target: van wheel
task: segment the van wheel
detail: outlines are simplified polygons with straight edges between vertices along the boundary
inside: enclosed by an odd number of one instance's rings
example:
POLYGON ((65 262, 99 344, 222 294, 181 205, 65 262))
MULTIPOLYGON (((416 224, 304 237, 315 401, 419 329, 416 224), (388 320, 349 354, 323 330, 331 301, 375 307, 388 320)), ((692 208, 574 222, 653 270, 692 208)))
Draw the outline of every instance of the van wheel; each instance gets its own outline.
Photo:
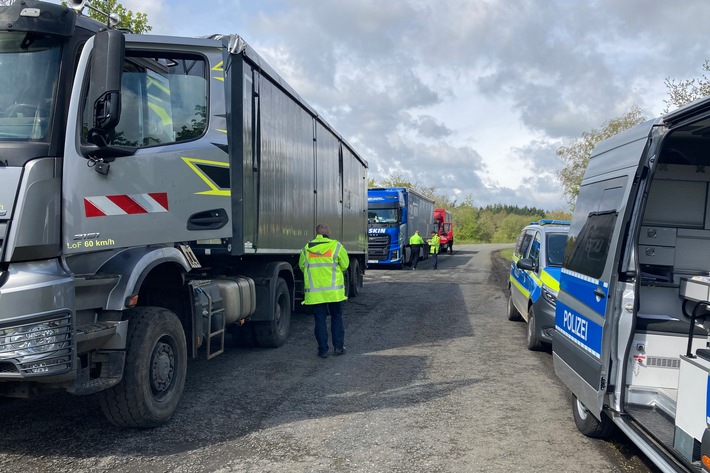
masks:
POLYGON ((136 428, 147 428, 156 427, 168 421, 176 409, 182 394, 186 377, 187 356, 186 339, 181 323, 175 314, 169 310, 157 307, 138 307, 128 311, 129 322, 124 373, 121 382, 115 386, 99 393, 99 400, 102 410, 109 421, 117 426, 136 428))
POLYGON ((614 426, 612 421, 603 411, 601 414, 602 421, 597 420, 582 404, 575 395, 572 408, 575 424, 580 432, 587 436, 592 438, 605 439, 609 437, 614 426))
POLYGON ((533 351, 537 351, 541 350, 543 346, 536 334, 537 329, 536 324, 536 319, 533 306, 531 306, 528 312, 528 316, 526 336, 526 345, 529 350, 533 351))
POLYGON ((508 320, 513 321, 517 321, 521 320, 521 317, 518 311, 513 304, 512 295, 509 291, 509 294, 507 306, 507 314, 508 320))
POLYGON ((254 322, 254 336, 258 345, 264 347, 278 347, 284 344, 288 336, 290 328, 291 308, 291 300, 288 285, 284 279, 279 277, 277 281, 276 289, 272 307, 273 313, 272 320, 268 322, 254 322))

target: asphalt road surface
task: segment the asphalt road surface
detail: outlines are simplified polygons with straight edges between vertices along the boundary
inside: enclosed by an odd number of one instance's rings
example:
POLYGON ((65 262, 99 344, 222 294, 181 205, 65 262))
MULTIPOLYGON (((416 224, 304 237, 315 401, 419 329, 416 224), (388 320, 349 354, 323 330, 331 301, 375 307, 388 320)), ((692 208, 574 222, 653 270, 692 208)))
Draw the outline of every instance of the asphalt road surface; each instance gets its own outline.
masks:
POLYGON ((0 403, 0 471, 47 472, 422 472, 652 472, 638 453, 620 434, 611 441, 597 441, 583 437, 574 426, 568 392, 555 377, 549 352, 530 352, 524 348, 525 326, 506 320, 505 263, 492 265, 494 245, 458 245, 453 255, 440 255, 438 271, 431 270, 431 260, 421 261, 418 270, 368 270, 361 295, 345 303, 347 355, 318 359, 311 315, 294 313, 289 341, 279 349, 230 348, 212 361, 196 360, 189 364, 186 388, 177 413, 169 423, 155 430, 118 429, 105 421, 94 399, 59 393, 31 400, 6 400, 0 403))

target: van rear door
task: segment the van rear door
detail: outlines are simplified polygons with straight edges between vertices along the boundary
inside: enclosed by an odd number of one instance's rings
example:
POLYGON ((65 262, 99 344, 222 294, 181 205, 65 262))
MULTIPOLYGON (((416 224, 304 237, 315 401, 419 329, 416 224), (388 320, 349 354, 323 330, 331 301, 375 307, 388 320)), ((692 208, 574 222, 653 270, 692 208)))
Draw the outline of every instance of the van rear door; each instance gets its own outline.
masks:
POLYGON ((611 359, 612 327, 618 319, 621 296, 615 293, 619 276, 619 263, 621 252, 627 237, 627 226, 633 206, 641 172, 648 160, 648 138, 654 123, 650 121, 641 124, 601 143, 594 150, 582 183, 568 237, 556 308, 555 333, 553 337, 553 360, 556 374, 595 417, 601 420, 601 412, 609 382, 611 359))

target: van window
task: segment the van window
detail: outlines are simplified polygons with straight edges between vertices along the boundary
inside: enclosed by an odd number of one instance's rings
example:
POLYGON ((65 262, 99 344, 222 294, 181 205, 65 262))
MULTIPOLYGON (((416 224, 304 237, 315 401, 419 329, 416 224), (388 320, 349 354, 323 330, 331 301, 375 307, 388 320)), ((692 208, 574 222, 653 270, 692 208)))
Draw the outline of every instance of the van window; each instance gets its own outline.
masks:
POLYGON ((539 232, 535 232, 529 255, 529 259, 530 258, 537 264, 539 260, 539 256, 541 245, 540 234, 539 232))
POLYGON ((611 244, 614 228, 618 214, 615 210, 598 213, 593 213, 589 215, 573 246, 572 250, 567 255, 565 267, 569 270, 587 275, 597 279, 602 276, 611 244))
POLYGON ((520 237, 518 243, 516 252, 518 257, 523 257, 527 252, 529 247, 532 240, 532 235, 526 232, 522 232, 520 237))
POLYGON ((624 186, 627 180, 625 176, 582 186, 577 200, 574 219, 570 228, 565 255, 564 267, 572 271, 598 278, 602 276, 611 244, 611 241, 624 194, 624 186), (578 219, 578 215, 587 217, 578 219))

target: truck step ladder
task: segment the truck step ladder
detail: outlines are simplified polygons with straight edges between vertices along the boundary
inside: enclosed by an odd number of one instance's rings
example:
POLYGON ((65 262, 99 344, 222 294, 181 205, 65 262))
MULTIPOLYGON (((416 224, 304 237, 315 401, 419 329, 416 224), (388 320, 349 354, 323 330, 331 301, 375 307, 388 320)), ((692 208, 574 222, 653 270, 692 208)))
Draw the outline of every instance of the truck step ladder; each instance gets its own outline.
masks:
POLYGON ((206 355, 208 360, 209 360, 223 353, 225 345, 225 338, 226 326, 225 322, 224 307, 213 311, 212 298, 207 294, 209 302, 208 308, 209 326, 207 336, 206 355), (213 342, 215 345, 213 348, 213 342))

